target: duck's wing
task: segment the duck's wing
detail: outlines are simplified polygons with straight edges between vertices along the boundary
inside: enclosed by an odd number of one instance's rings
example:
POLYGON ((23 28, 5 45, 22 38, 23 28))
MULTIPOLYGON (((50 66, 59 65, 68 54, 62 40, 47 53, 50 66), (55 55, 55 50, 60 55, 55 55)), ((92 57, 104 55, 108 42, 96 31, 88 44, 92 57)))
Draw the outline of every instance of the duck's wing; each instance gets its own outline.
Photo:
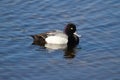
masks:
POLYGON ((62 33, 62 31, 57 30, 53 30, 53 31, 42 33, 34 35, 31 35, 31 36, 34 40, 35 41, 44 41, 42 40, 46 41, 44 40, 49 36, 54 36, 58 33, 62 33))
POLYGON ((34 41, 34 43, 38 43, 43 44, 47 43, 46 41, 46 37, 48 40, 48 37, 52 38, 52 40, 56 37, 67 39, 68 38, 66 34, 65 35, 62 31, 56 30, 48 32, 45 33, 42 33, 34 35, 30 35, 33 37, 34 41))
POLYGON ((47 36, 56 36, 66 38, 68 38, 66 34, 64 33, 62 33, 64 32, 59 30, 55 30, 51 32, 46 33, 49 35, 47 36))
POLYGON ((46 33, 48 34, 46 35, 51 36, 55 36, 55 35, 63 33, 62 31, 58 30, 54 30, 46 33))
POLYGON ((33 35, 30 36, 33 37, 34 40, 39 40, 41 38, 45 39, 47 36, 47 34, 43 33, 39 34, 33 35))

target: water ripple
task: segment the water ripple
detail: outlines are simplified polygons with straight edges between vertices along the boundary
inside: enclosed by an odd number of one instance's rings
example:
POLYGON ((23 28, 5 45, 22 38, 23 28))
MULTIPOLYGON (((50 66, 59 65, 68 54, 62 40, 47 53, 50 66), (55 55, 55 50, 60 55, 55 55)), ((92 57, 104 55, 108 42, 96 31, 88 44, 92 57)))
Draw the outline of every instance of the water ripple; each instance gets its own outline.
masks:
POLYGON ((120 79, 119 75, 120 71, 119 67, 120 59, 119 60, 120 54, 120 45, 119 43, 120 39, 119 34, 120 36, 120 22, 119 24, 120 18, 120 0, 95 0, 97 1, 89 0, 72 0, 66 1, 52 0, 54 1, 48 0, 41 1, 39 0, 35 0, 31 1, 25 0, 1 0, 0 3, 0 60, 0 72, 3 74, 0 74, 0 80, 57 80, 62 80, 60 79, 67 80, 90 80, 88 79, 97 80, 118 80, 120 79), (29 36, 32 34, 37 34, 43 32, 50 31, 48 30, 58 29, 63 30, 65 25, 69 22, 74 22, 77 26, 77 32, 83 36, 80 40, 80 43, 76 49, 74 56, 74 58, 64 58, 65 54, 64 50, 56 50, 51 52, 43 47, 37 46, 32 45, 32 38, 29 36))

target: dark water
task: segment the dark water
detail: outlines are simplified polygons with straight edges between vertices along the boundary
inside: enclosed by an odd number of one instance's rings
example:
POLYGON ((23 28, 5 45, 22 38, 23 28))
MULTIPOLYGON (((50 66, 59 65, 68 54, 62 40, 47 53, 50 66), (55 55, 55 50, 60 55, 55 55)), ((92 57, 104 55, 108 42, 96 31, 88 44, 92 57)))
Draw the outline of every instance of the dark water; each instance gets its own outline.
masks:
POLYGON ((0 0, 0 80, 120 80, 120 0, 0 0), (79 45, 77 46, 76 51, 73 58, 64 58, 65 52, 62 50, 48 50, 36 45, 31 45, 33 39, 29 35, 43 32, 55 29, 58 29, 62 30, 68 22, 72 22, 77 25, 78 33, 82 35, 81 41, 79 45))

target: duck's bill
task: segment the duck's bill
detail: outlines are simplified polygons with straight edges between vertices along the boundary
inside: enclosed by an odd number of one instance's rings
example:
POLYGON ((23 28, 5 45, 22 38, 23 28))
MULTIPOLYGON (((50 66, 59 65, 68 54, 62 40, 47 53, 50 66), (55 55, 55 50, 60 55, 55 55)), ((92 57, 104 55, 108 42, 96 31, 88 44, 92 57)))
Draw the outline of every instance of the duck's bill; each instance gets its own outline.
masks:
POLYGON ((80 35, 75 32, 74 34, 79 37, 81 37, 81 35, 80 35))

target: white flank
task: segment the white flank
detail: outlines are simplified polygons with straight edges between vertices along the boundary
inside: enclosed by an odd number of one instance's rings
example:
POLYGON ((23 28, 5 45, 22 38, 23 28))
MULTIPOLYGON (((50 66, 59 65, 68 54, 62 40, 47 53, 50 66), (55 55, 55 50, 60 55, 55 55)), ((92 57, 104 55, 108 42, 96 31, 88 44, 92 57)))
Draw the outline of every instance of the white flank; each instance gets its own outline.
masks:
POLYGON ((48 44, 67 44, 68 41, 67 38, 59 36, 49 36, 49 37, 45 39, 48 44))

